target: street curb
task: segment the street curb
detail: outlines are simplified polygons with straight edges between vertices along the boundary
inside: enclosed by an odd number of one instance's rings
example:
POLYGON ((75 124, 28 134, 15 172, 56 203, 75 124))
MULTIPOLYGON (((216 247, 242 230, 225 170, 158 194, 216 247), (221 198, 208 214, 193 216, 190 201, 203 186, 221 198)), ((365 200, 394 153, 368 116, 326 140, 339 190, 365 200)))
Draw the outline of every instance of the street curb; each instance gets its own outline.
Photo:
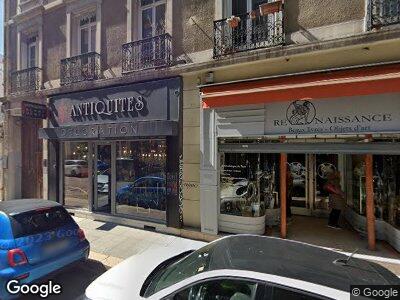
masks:
POLYGON ((89 255, 89 259, 95 260, 100 262, 101 263, 105 266, 109 268, 111 268, 123 261, 123 259, 121 258, 116 257, 107 255, 100 253, 92 251, 91 251, 89 255))

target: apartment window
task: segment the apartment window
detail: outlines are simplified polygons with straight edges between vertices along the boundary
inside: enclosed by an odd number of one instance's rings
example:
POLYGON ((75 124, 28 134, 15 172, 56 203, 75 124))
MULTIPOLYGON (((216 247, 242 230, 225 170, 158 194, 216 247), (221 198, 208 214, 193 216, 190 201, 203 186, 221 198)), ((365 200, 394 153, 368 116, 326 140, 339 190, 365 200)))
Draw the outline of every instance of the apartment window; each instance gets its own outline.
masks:
POLYGON ((96 49, 96 15, 90 15, 82 18, 81 17, 79 25, 78 44, 79 48, 78 49, 80 54, 82 54, 90 52, 94 52, 96 49))
POLYGON ((31 37, 33 38, 28 39, 27 44, 27 54, 26 52, 27 58, 27 68, 32 68, 37 66, 37 41, 36 37, 31 37))
POLYGON ((166 4, 166 0, 141 0, 140 3, 139 17, 140 31, 140 35, 141 39, 145 39, 165 33, 165 18, 166 4))
POLYGON ((226 15, 227 13, 227 17, 234 15, 238 16, 239 15, 243 15, 253 10, 258 10, 258 9, 260 5, 265 3, 272 2, 271 0, 230 0, 226 1, 228 2, 226 6, 227 10, 226 15))

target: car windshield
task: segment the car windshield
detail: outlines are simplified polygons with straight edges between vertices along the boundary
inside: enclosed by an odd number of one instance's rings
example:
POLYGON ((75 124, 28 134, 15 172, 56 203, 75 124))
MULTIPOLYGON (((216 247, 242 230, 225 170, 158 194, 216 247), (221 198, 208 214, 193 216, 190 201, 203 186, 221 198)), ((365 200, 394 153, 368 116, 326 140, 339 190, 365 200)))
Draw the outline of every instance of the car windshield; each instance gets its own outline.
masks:
POLYGON ((144 295, 146 298, 156 293, 161 290, 166 288, 174 284, 197 274, 210 270, 210 266, 212 265, 212 260, 215 256, 216 248, 213 243, 206 246, 196 251, 182 259, 160 270, 154 277, 147 288, 144 295))
POLYGON ((70 216, 63 207, 54 207, 49 209, 44 210, 40 210, 30 211, 15 215, 10 216, 14 238, 18 238, 32 235, 47 231, 52 230, 65 225, 73 221, 70 216))

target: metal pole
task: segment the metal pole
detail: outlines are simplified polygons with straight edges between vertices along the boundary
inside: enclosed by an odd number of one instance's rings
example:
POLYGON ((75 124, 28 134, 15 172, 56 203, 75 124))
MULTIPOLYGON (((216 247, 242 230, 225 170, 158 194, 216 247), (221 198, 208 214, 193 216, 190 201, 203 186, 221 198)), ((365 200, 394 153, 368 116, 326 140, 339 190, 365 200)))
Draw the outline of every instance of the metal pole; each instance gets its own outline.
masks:
POLYGON ((281 215, 281 238, 286 238, 287 236, 287 222, 286 218, 287 202, 287 177, 286 179, 287 173, 287 154, 283 153, 281 153, 280 158, 280 187, 281 215))
POLYGON ((372 154, 366 154, 365 157, 365 162, 366 184, 366 210, 367 228, 368 242, 368 246, 370 250, 375 250, 376 246, 375 229, 375 216, 374 212, 375 208, 374 206, 373 183, 373 158, 372 154))

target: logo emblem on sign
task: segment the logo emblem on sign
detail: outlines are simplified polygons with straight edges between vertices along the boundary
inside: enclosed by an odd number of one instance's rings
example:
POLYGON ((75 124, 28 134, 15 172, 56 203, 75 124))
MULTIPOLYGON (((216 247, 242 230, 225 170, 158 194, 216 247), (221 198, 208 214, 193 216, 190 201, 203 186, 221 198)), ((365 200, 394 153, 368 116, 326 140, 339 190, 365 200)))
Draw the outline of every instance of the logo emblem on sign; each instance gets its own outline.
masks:
POLYGON ((288 121, 291 125, 307 125, 312 123, 315 118, 316 114, 316 110, 315 107, 310 101, 306 100, 297 100, 293 102, 292 102, 287 109, 286 116, 286 117, 288 121))

